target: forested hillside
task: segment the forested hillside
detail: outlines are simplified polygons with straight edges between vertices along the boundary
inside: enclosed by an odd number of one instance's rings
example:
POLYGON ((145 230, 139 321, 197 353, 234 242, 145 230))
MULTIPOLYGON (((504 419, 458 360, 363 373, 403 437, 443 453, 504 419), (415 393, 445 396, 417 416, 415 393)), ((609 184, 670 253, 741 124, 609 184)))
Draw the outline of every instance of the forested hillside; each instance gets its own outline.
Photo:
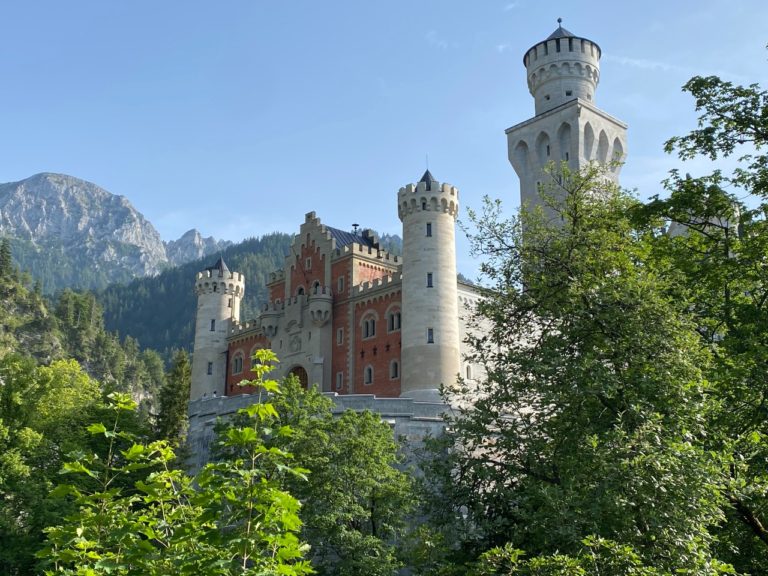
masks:
MULTIPOLYGON (((156 276, 139 278, 125 285, 113 285, 97 293, 97 298, 104 308, 106 329, 137 338, 142 347, 149 347, 165 354, 176 347, 191 350, 194 338, 194 328, 196 301, 194 290, 195 273, 214 263, 214 257, 194 261, 165 271, 156 276)), ((261 303, 266 301, 266 284, 270 273, 282 267, 293 236, 281 233, 274 233, 257 238, 248 239, 224 250, 221 254, 231 270, 243 273, 246 279, 245 297, 242 304, 242 313, 244 318, 254 317, 261 303)))

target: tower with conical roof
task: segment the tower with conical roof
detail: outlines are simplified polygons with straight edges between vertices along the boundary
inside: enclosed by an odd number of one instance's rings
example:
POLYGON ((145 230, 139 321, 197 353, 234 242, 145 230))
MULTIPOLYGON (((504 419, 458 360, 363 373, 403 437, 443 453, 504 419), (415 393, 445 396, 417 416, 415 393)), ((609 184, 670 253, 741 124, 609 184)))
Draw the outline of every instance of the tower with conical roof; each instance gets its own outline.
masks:
POLYGON ((227 353, 228 347, 227 338, 231 325, 239 321, 241 300, 244 294, 245 284, 242 274, 230 271, 221 256, 214 265, 197 274, 195 288, 197 296, 197 307, 194 346, 192 365, 190 400, 195 400, 203 397, 224 396, 225 384, 228 362, 227 353))
POLYGON ((575 35, 563 27, 559 18, 558 27, 549 37, 530 48, 524 55, 523 62, 527 71, 528 88, 535 101, 535 116, 506 130, 509 159, 520 180, 521 204, 531 210, 542 205, 540 190, 548 177, 542 172, 548 164, 565 162, 570 170, 577 171, 592 162, 608 165, 608 177, 617 182, 621 164, 626 154, 626 125, 595 106, 595 95, 600 75, 599 63, 602 51, 594 41, 575 35))
POLYGON ((439 398, 437 391, 441 384, 454 384, 460 371, 460 346, 455 239, 455 224, 459 209, 459 194, 457 189, 449 184, 437 182, 428 169, 418 183, 405 186, 398 192, 398 213, 403 226, 401 361, 402 367, 401 396, 422 400, 433 400, 439 398))

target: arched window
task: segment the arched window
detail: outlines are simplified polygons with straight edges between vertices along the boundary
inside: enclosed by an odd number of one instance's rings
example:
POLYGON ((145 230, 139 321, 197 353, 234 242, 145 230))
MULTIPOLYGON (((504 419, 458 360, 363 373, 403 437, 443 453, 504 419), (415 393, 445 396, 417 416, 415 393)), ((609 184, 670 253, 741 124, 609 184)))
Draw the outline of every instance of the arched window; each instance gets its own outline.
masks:
POLYGON ((313 294, 317 295, 318 294, 320 293, 320 283, 319 281, 315 281, 313 284, 313 294))
POLYGON ((466 378, 467 380, 471 380, 472 378, 472 367, 471 365, 467 365, 466 368, 466 378))
POLYGON ((304 295, 305 291, 303 286, 300 286, 297 290, 297 295, 304 295))
POLYGON ((369 314, 365 316, 361 326, 362 330, 362 334, 364 339, 374 337, 376 333, 376 319, 373 314, 369 314))
POLYGON ((391 332, 400 330, 401 326, 401 313, 399 309, 392 309, 388 314, 387 321, 388 319, 388 331, 391 332))
POLYGON ((390 379, 398 379, 399 377, 399 362, 396 360, 392 360, 390 363, 390 379))
POLYGON ((232 374, 239 374, 243 372, 243 355, 241 352, 237 352, 233 357, 232 368, 232 374))
POLYGON ((373 366, 369 365, 365 367, 364 372, 364 383, 365 385, 369 385, 373 384, 374 375, 373 366))

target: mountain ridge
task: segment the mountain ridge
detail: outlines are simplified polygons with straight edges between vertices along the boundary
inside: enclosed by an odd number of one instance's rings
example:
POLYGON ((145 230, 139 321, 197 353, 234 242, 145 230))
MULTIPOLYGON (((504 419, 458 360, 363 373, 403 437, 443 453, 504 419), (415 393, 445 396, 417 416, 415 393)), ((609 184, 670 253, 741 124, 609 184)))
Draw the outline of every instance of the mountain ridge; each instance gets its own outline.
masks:
POLYGON ((114 282, 127 282, 137 277, 154 276, 167 267, 177 265, 209 255, 230 246, 231 242, 204 236, 193 228, 176 240, 165 242, 150 221, 130 203, 127 197, 114 194, 91 182, 69 175, 51 172, 42 172, 24 179, 0 184, 0 236, 11 238, 14 257, 20 266, 42 281, 44 292, 51 293, 66 287, 80 289, 101 289, 114 282))

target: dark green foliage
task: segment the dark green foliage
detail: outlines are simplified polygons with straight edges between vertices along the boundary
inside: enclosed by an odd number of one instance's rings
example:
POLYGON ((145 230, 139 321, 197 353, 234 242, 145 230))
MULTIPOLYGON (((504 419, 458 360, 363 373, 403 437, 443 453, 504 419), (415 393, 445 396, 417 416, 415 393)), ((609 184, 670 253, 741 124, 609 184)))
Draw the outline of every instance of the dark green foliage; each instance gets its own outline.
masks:
POLYGON ((0 241, 0 278, 6 278, 14 274, 15 270, 13 265, 10 240, 7 238, 2 238, 0 241))
POLYGON ((468 393, 475 397, 452 423, 448 439, 460 448, 438 459, 426 489, 435 520, 448 527, 447 541, 469 561, 485 550, 509 543, 531 555, 578 554, 584 538, 594 535, 632 547, 644 564, 664 571, 705 574, 712 558, 713 530, 722 519, 724 499, 714 483, 723 467, 722 455, 705 450, 709 387, 703 374, 710 360, 688 315, 688 301, 667 298, 669 281, 665 267, 648 265, 646 237, 651 229, 634 229, 627 216, 637 201, 607 183, 596 168, 574 175, 563 168, 552 175, 551 209, 559 216, 553 225, 528 212, 512 222, 499 219, 499 204, 491 203, 473 219, 478 231, 473 239, 475 251, 487 257, 482 269, 492 287, 478 308, 482 321, 471 340, 474 362, 483 365, 488 375, 476 389, 462 388, 449 397, 460 405, 468 393))
MULTIPOLYGON (((333 576, 388 576, 394 574, 403 563, 399 549, 405 534, 405 523, 413 507, 412 478, 395 467, 400 463, 398 448, 390 428, 379 416, 368 412, 358 413, 350 411, 334 416, 331 411, 332 402, 314 389, 304 390, 296 379, 287 379, 280 387, 281 393, 269 398, 278 415, 280 424, 293 430, 290 435, 275 435, 267 444, 291 453, 300 465, 311 470, 307 479, 286 477, 286 488, 303 503, 300 515, 303 523, 302 536, 311 546, 308 556, 318 574, 333 576)), ((225 461, 237 456, 238 452, 227 449, 218 451, 218 457, 225 461)), ((229 428, 220 425, 218 434, 222 434, 229 428)), ((243 420, 235 420, 231 425, 240 426, 243 420)), ((260 363, 260 370, 268 367, 260 363)))
MULTIPOLYGON (((139 339, 143 346, 159 351, 168 359, 172 350, 184 348, 190 352, 193 344, 196 303, 194 288, 195 275, 215 262, 217 257, 210 256, 204 259, 187 263, 181 266, 167 270, 154 277, 141 278, 124 285, 112 285, 97 294, 97 298, 104 308, 105 323, 108 330, 139 339)), ((222 255, 230 269, 244 274, 247 282, 245 296, 241 308, 243 319, 254 317, 267 299, 266 285, 272 272, 284 266, 284 259, 292 239, 291 235, 275 233, 244 241, 223 251, 222 255)))
POLYGON ((182 441, 186 435, 187 419, 187 405, 189 398, 191 379, 191 367, 187 353, 183 350, 177 350, 173 357, 171 367, 166 377, 166 381, 159 393, 158 401, 159 405, 159 410, 156 421, 156 428, 158 437, 172 441, 182 441))

